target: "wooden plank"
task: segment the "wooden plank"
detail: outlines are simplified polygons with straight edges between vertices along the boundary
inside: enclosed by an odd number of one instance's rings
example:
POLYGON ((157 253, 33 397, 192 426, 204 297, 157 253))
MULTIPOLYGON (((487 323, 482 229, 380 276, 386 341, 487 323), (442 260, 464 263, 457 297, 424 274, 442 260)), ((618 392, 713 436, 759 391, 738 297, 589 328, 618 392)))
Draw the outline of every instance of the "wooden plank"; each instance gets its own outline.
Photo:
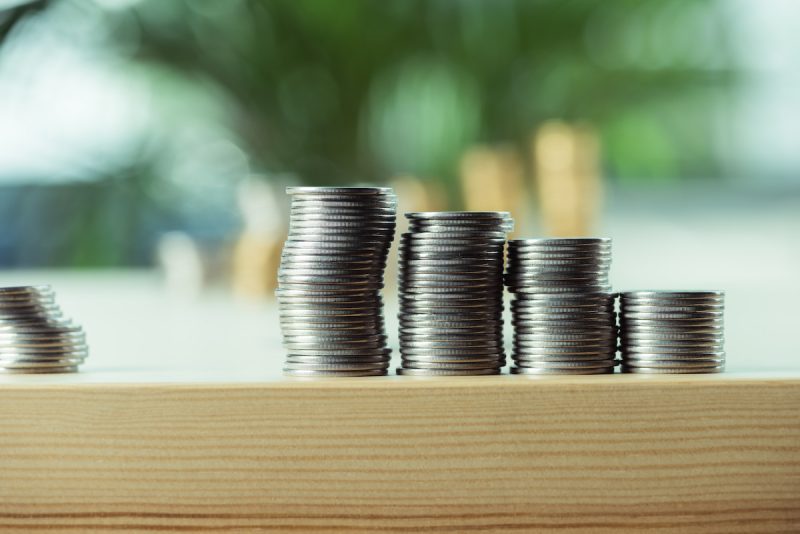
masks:
POLYGON ((500 531, 621 532, 640 528, 661 532, 800 532, 800 379, 710 376, 644 377, 630 375, 536 379, 512 376, 427 380, 377 379, 225 384, 101 384, 3 383, 0 393, 0 529, 15 531, 204 531, 425 532, 500 531))

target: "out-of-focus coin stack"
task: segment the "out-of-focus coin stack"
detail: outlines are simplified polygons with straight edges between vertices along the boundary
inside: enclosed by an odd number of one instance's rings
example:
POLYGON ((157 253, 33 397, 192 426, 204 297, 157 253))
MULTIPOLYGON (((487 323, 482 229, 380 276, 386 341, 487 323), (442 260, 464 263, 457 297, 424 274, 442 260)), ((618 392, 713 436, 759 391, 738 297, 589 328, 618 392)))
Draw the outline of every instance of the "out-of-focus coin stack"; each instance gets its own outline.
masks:
POLYGON ((55 296, 50 286, 22 286, 0 288, 0 373, 59 373, 76 372, 88 355, 88 348, 82 327, 65 318, 55 300, 55 296))
POLYGON ((391 350, 387 348, 380 292, 383 286, 383 275, 396 224, 396 197, 390 188, 347 187, 289 187, 287 192, 291 197, 290 231, 282 253, 276 293, 284 344, 288 352, 284 370, 286 374, 296 376, 370 376, 387 374, 391 350))
POLYGON ((505 282, 509 290, 515 297, 511 304, 514 333, 512 357, 516 366, 510 370, 515 374, 593 374, 612 373, 615 365, 617 330, 616 326, 615 297, 611 292, 608 276, 611 259, 611 240, 606 238, 585 238, 581 239, 522 239, 509 241, 508 260, 505 282))
POLYGON ((620 301, 620 349, 622 357, 622 371, 632 373, 670 374, 681 373, 712 373, 723 372, 725 363, 723 319, 724 309, 724 293, 719 291, 634 291, 622 293, 620 301))
POLYGON ((508 212, 424 212, 405 214, 409 221, 409 232, 402 235, 399 248, 400 348, 403 366, 396 371, 403 375, 479 375, 498 374, 505 363, 503 340, 503 271, 506 234, 513 229, 513 221, 508 212))

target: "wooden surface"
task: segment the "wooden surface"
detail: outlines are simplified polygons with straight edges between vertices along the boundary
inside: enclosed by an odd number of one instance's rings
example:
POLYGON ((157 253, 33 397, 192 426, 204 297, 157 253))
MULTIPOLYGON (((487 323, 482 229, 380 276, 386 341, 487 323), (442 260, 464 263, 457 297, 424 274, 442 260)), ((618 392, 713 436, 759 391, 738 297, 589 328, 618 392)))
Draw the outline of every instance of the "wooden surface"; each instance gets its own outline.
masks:
POLYGON ((749 375, 646 377, 628 375, 539 379, 513 376, 420 380, 402 378, 178 384, 93 383, 84 377, 5 379, 0 386, 0 531, 156 531, 471 532, 496 531, 619 532, 637 528, 660 532, 800 532, 800 377, 794 374, 757 377, 749 375))

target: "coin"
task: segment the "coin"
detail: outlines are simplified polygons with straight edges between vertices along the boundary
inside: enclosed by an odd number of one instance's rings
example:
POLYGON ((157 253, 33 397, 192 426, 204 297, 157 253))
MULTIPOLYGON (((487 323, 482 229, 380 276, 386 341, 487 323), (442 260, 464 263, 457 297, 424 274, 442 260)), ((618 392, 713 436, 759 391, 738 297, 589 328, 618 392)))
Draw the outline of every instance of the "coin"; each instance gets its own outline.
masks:
POLYGON ((574 375, 609 374, 614 372, 614 366, 606 366, 608 367, 588 368, 553 368, 531 367, 512 367, 510 370, 511 374, 524 375, 559 375, 570 374, 574 375))
POLYGON ((624 367, 622 372, 649 373, 691 373, 720 372, 724 367, 725 360, 724 345, 724 293, 720 291, 646 291, 622 292, 620 310, 620 348, 624 367))
POLYGON ((50 373, 75 372, 88 355, 88 348, 85 334, 80 326, 65 318, 55 300, 51 286, 16 286, 0 288, 0 373, 50 373))
POLYGON ((283 340, 288 353, 285 373, 294 376, 345 376, 385 374, 388 368, 390 351, 387 347, 382 314, 383 304, 380 294, 386 261, 396 225, 395 219, 396 199, 390 188, 360 187, 291 187, 286 190, 291 199, 289 231, 281 256, 276 294, 283 340))

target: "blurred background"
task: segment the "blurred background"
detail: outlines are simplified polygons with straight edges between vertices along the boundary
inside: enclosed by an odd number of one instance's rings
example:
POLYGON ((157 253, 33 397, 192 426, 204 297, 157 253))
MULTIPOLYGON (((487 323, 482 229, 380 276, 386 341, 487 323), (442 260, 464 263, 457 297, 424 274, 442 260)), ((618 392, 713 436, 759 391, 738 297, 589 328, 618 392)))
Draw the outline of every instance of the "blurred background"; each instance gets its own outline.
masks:
POLYGON ((800 2, 727 0, 227 0, 0 0, 0 283, 53 282, 67 310, 87 326, 99 367, 112 368, 122 338, 129 352, 152 355, 151 365, 162 365, 167 351, 188 356, 196 349, 282 357, 270 299, 288 215, 284 186, 369 183, 395 186, 403 210, 500 209, 514 212, 517 237, 603 235, 614 238, 613 280, 617 288, 711 288, 728 290, 727 341, 731 369, 766 369, 798 364, 792 330, 800 321, 794 302, 800 301, 800 100, 800 2), (208 327, 214 334, 188 341, 198 329, 208 327))

